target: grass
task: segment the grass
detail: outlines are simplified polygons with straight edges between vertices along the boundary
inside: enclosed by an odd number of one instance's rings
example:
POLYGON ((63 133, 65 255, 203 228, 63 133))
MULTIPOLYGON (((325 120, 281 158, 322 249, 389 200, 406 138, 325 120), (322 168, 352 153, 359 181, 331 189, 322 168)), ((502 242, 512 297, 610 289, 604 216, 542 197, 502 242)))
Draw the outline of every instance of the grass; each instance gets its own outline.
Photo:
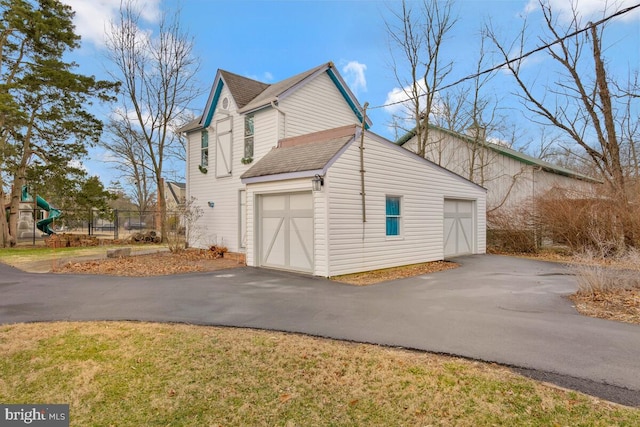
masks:
POLYGON ((70 403, 71 425, 172 426, 233 425, 434 425, 480 426, 485 425, 568 425, 577 426, 640 425, 640 410, 613 405, 577 393, 552 388, 520 376, 502 367, 454 358, 360 344, 347 343, 265 331, 137 323, 82 323, 21 324, 0 326, 0 401, 4 403, 70 403))
POLYGON ((146 244, 142 246, 140 245, 134 246, 128 245, 106 246, 55 248, 41 247, 28 247, 0 248, 0 261, 7 264, 18 267, 25 263, 52 261, 62 258, 99 256, 106 254, 107 249, 111 249, 121 247, 129 247, 145 249, 156 249, 166 247, 161 245, 150 245, 146 244))

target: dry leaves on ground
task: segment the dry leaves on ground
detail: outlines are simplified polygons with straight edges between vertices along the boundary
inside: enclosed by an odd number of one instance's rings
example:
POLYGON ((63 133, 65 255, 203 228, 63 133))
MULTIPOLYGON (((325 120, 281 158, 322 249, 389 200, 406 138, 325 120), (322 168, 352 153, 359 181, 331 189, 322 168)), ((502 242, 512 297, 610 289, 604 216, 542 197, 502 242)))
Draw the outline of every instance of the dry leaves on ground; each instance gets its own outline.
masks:
POLYGON ((374 284, 386 281, 410 277, 442 271, 458 267, 459 265, 455 263, 446 261, 436 261, 434 262, 423 263, 377 270, 367 272, 351 274, 333 277, 332 280, 343 283, 361 286, 374 284))
POLYGON ((588 316, 630 323, 640 324, 640 289, 635 288, 633 289, 627 289, 610 292, 598 292, 591 294, 576 293, 569 297, 574 303, 576 308, 580 313, 588 316))
POLYGON ((154 276, 218 270, 238 267, 244 265, 236 260, 221 258, 215 252, 208 250, 188 250, 180 253, 171 253, 167 252, 129 257, 70 263, 54 270, 58 273, 102 274, 124 276, 154 276))

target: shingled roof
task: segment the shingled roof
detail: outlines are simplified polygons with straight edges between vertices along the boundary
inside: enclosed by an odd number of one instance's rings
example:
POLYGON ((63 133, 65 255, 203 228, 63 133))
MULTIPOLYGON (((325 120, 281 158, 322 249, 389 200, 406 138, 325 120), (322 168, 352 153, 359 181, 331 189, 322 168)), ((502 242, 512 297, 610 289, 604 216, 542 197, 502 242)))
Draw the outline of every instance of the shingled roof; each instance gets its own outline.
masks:
POLYGON ((268 87, 248 103, 239 107, 241 113, 249 111, 268 105, 271 101, 275 101, 277 97, 312 75, 321 70, 333 67, 333 63, 329 62, 284 80, 268 86, 268 87))
POLYGON ((323 169, 345 145, 354 139, 358 128, 356 124, 285 139, 279 141, 278 146, 274 148, 257 162, 240 177, 243 179, 265 176, 310 171, 317 171, 323 169))
MULTIPOLYGON (((251 79, 225 70, 219 70, 203 115, 198 119, 184 125, 179 131, 184 132, 191 132, 208 126, 214 111, 224 83, 234 100, 240 114, 252 112, 268 106, 273 102, 277 102, 285 97, 307 81, 324 72, 328 73, 357 117, 362 120, 363 116, 362 109, 357 100, 335 68, 333 62, 328 62, 311 69, 276 83, 270 84, 251 79)), ((367 129, 372 123, 367 116, 366 121, 367 129)))
POLYGON ((220 73, 228 87, 239 109, 243 108, 245 106, 271 85, 232 73, 224 70, 220 70, 220 73))

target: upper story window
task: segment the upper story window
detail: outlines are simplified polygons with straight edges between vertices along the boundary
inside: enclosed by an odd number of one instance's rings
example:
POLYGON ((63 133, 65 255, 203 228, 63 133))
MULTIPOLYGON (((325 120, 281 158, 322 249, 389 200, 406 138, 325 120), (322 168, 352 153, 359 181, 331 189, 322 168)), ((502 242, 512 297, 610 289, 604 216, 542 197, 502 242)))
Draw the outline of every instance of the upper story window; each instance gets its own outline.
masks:
POLYGON ((204 129, 201 133, 201 160, 200 165, 204 167, 208 166, 208 157, 209 152, 208 148, 209 144, 208 131, 204 129))
POLYGON ((250 159, 253 157, 254 149, 254 115, 246 115, 244 122, 244 159, 250 159))
POLYGON ((401 232, 401 197, 393 196, 386 196, 386 236, 400 236, 401 232))

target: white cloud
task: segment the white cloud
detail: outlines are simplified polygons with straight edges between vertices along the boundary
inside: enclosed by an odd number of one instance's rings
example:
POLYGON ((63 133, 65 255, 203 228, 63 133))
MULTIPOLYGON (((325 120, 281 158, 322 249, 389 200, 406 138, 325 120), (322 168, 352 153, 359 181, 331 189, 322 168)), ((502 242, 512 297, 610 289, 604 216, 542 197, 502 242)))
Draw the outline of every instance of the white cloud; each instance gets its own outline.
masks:
POLYGON ((267 72, 264 73, 264 81, 267 82, 272 82, 274 79, 274 77, 272 73, 267 71, 267 72))
POLYGON ((357 61, 350 61, 341 69, 344 74, 348 85, 353 92, 357 95, 360 91, 365 92, 367 91, 367 83, 365 75, 365 72, 367 68, 366 64, 360 63, 357 61))
MULTIPOLYGON (((569 21, 573 15, 573 5, 575 5, 575 10, 578 12, 584 23, 590 20, 596 20, 605 16, 604 14, 608 15, 617 11, 637 4, 637 0, 611 0, 607 1, 599 0, 545 0, 545 3, 549 4, 555 15, 559 17, 565 22, 569 21)), ((531 13, 540 10, 539 0, 530 0, 525 7, 525 13, 531 13)), ((620 17, 624 21, 640 20, 640 10, 637 9, 620 17)))
MULTIPOLYGON (((120 8, 121 0, 62 0, 62 2, 72 7, 76 14, 74 20, 77 33, 81 36, 83 41, 87 41, 99 47, 105 45, 105 31, 108 27, 110 22, 116 19, 120 8)), ((161 0, 135 0, 134 4, 139 7, 142 21, 149 22, 157 22, 160 16, 160 8, 161 0)))
POLYGON ((68 165, 70 168, 74 168, 78 169, 83 170, 86 172, 88 172, 88 168, 84 165, 82 161, 75 159, 68 161, 68 165))
MULTIPOLYGON (((406 86, 403 88, 394 87, 391 91, 387 93, 384 110, 390 114, 400 116, 411 116, 411 120, 415 120, 413 117, 413 102, 410 98, 412 97, 412 90, 411 86, 406 86)), ((418 82, 418 90, 419 96, 424 96, 426 93, 426 89, 423 82, 418 82)))

